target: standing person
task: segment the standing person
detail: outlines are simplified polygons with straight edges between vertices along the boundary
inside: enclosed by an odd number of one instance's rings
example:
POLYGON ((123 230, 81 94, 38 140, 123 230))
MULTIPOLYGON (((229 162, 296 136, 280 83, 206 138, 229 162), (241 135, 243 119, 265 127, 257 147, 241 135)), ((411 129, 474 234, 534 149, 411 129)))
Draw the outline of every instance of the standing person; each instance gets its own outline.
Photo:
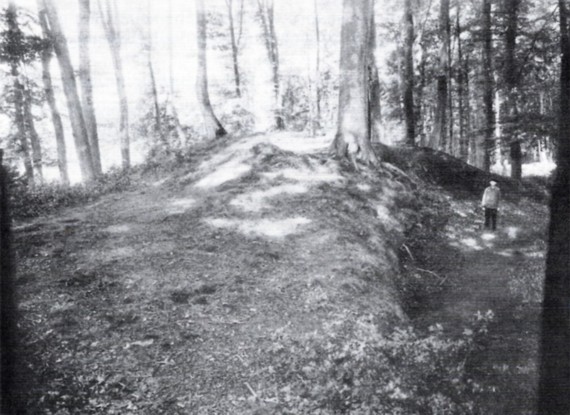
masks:
POLYGON ((481 205, 485 210, 485 229, 489 229, 496 230, 497 213, 501 197, 501 193, 500 189, 495 181, 490 181, 490 186, 485 189, 482 200, 481 205))

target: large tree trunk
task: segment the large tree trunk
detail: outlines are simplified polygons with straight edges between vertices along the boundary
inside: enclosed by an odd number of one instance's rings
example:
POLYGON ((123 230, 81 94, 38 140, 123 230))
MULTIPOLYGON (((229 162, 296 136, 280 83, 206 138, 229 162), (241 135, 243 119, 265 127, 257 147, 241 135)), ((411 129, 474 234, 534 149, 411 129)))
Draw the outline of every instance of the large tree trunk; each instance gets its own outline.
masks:
POLYGON ((508 124, 507 130, 511 168, 511 179, 520 180, 522 175, 522 161, 521 144, 518 135, 518 91, 519 77, 516 65, 515 55, 518 31, 518 15, 520 0, 506 0, 506 8, 505 13, 507 17, 507 25, 505 33, 505 46, 506 50, 505 65, 505 81, 507 90, 505 96, 505 104, 506 120, 508 124))
POLYGON ((39 20, 44 38, 50 43, 50 47, 46 47, 42 52, 41 58, 42 64, 42 78, 44 91, 49 108, 54 129, 58 158, 58 167, 61 181, 64 186, 68 186, 70 182, 67 165, 67 155, 63 125, 56 101, 52 81, 50 69, 50 65, 52 57, 52 50, 48 25, 44 11, 40 11, 39 16, 39 20))
POLYGON ((90 17, 91 13, 90 6, 90 0, 79 0, 79 50, 80 54, 79 65, 79 78, 81 90, 83 112, 88 134, 93 164, 96 174, 101 174, 102 170, 96 116, 94 107, 92 87, 90 57, 90 17))
POLYGON ((432 148, 441 150, 447 148, 448 130, 448 116, 447 112, 448 106, 448 83, 449 65, 450 33, 449 0, 441 0, 440 6, 439 23, 439 39, 440 45, 439 60, 437 72, 437 99, 434 125, 431 137, 430 144, 432 148))
POLYGON ((205 132, 205 136, 209 138, 218 138, 226 135, 227 133, 215 115, 210 101, 208 89, 207 64, 206 48, 207 44, 206 26, 207 24, 204 4, 204 0, 196 0, 197 35, 198 53, 198 60, 196 86, 197 96, 203 118, 205 132))
POLYGON ((493 48, 492 39, 491 0, 483 0, 482 11, 482 24, 483 54, 482 52, 483 64, 482 72, 483 78, 483 110, 484 116, 482 148, 480 151, 483 157, 481 167, 485 171, 490 171, 491 150, 494 145, 495 117, 494 98, 494 82, 493 73, 492 54, 493 48))
POLYGON ((48 19, 53 46, 60 66, 63 86, 67 101, 70 117, 73 135, 77 152, 82 176, 85 181, 92 181, 95 177, 95 172, 89 144, 88 135, 77 88, 75 77, 65 36, 62 31, 57 11, 52 0, 38 0, 41 6, 45 7, 47 19, 48 19))
POLYGON ((272 79, 274 98, 275 125, 276 129, 281 130, 285 128, 282 114, 280 90, 279 67, 279 55, 277 38, 276 36, 274 22, 274 0, 257 0, 260 17, 264 34, 264 41, 269 60, 272 70, 272 79))
POLYGON ((365 164, 377 165, 379 161, 372 148, 369 114, 369 92, 368 67, 370 60, 369 39, 373 21, 373 0, 343 0, 343 14, 341 39, 338 130, 333 143, 336 154, 341 157, 350 159, 356 167, 357 160, 365 164))
POLYGON ((406 145, 415 146, 415 118, 414 95, 414 72, 413 55, 414 33, 414 26, 411 0, 405 0, 404 9, 404 24, 405 38, 404 43, 405 47, 404 68, 405 75, 404 86, 404 95, 403 100, 405 117, 406 131, 406 145))
POLYGON ((130 146, 129 123, 129 113, 128 102, 125 84, 121 53, 121 35, 119 27, 119 17, 116 3, 115 1, 111 4, 110 0, 106 0, 105 11, 99 2, 98 4, 102 23, 111 53, 119 102, 120 112, 120 142, 122 161, 122 168, 126 169, 130 167, 130 146))
POLYGON ((561 41, 560 106, 557 166, 550 207, 550 221, 542 318, 542 331, 538 411, 538 415, 561 415, 570 413, 570 241, 570 38, 568 22, 569 14, 569 5, 567 0, 559 0, 561 41))

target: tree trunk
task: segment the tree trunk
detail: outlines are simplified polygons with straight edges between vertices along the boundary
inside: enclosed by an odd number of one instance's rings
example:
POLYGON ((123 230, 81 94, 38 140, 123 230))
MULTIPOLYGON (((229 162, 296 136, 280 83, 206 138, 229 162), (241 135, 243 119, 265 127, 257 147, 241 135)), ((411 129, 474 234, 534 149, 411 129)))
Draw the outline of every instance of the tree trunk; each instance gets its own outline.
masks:
POLYGON ((570 298, 570 38, 568 22, 569 12, 568 0, 559 0, 561 57, 559 129, 557 163, 550 207, 550 221, 542 317, 542 331, 538 410, 538 415, 560 415, 570 413, 570 335, 570 314, 569 310, 570 298))
POLYGON ((264 41, 272 71, 272 80, 274 96, 275 127, 279 130, 284 130, 285 126, 282 114, 280 91, 279 66, 279 57, 277 37, 276 36, 274 22, 274 0, 258 0, 258 7, 264 34, 264 41))
POLYGON ((82 176, 85 181, 89 182, 95 179, 95 172, 89 144, 88 134, 82 110, 73 69, 68 48, 66 39, 61 28, 57 10, 52 0, 38 0, 41 6, 45 7, 46 15, 49 23, 51 38, 61 71, 62 82, 67 101, 70 117, 73 135, 77 152, 82 176))
POLYGON ((320 71, 321 63, 321 49, 320 28, 320 24, 318 4, 318 0, 314 0, 313 4, 314 8, 315 39, 316 46, 315 63, 315 100, 314 104, 315 112, 312 122, 313 135, 316 135, 316 131, 321 128, 321 69, 320 71))
POLYGON ((460 3, 457 4, 456 25, 457 53, 457 65, 458 69, 457 76, 457 88, 458 110, 458 146, 455 154, 462 160, 466 162, 468 157, 468 144, 465 129, 465 81, 467 73, 467 68, 464 63, 461 37, 462 29, 460 21, 460 3))
MULTIPOLYGON (((166 139, 162 126, 162 122, 154 69, 153 62, 152 21, 151 0, 147 0, 146 9, 147 7, 147 13, 146 17, 147 21, 147 36, 145 48, 146 50, 146 61, 150 84, 154 110, 154 116, 155 120, 154 125, 154 129, 155 137, 159 138, 161 143, 165 146, 169 145, 166 139)), ((169 66, 170 87, 173 88, 171 68, 169 66)), ((169 3, 169 8, 171 5, 171 0, 169 3)), ((171 45, 169 47, 171 50, 171 45)))
POLYGON ((366 164, 376 165, 379 161, 372 148, 369 114, 369 92, 368 67, 370 59, 369 41, 373 20, 373 0, 343 0, 343 14, 341 39, 338 129, 333 144, 336 154, 342 158, 348 158, 356 168, 356 162, 360 161, 366 164))
POLYGON ((241 85, 239 69, 238 58, 238 47, 235 33, 235 29, 233 11, 233 0, 226 0, 229 22, 230 40, 231 44, 232 58, 234 77, 236 96, 241 98, 241 85))
POLYGON ((61 183, 65 186, 69 186, 69 177, 67 165, 67 155, 63 125, 59 111, 57 107, 50 69, 50 65, 52 57, 52 50, 48 25, 46 20, 45 11, 39 11, 39 20, 44 38, 50 43, 50 47, 46 47, 42 52, 41 58, 42 64, 42 78, 44 91, 50 111, 55 134, 58 158, 58 166, 61 183))
POLYGON ((506 7, 507 25, 505 33, 506 48, 505 69, 505 82, 507 90, 505 96, 505 106, 506 118, 508 125, 507 132, 508 136, 509 152, 511 167, 511 178, 517 180, 521 180, 522 166, 522 161, 521 144, 518 135, 518 112, 517 93, 519 78, 516 66, 515 53, 518 28, 518 11, 521 0, 506 0, 506 7))
POLYGON ((43 170, 42 151, 40 139, 36 129, 32 111, 32 97, 29 88, 24 88, 24 120, 27 134, 29 138, 29 142, 31 145, 31 150, 33 166, 35 170, 35 178, 36 176, 41 184, 44 179, 43 174, 43 170))
POLYGON ((410 146, 415 146, 415 118, 414 95, 414 72, 413 55, 414 33, 414 26, 411 0, 405 0, 404 11, 405 50, 404 67, 405 76, 404 85, 404 96, 403 100, 405 117, 406 131, 406 144, 410 146))
POLYGON ((79 50, 80 56, 79 63, 79 78, 81 90, 82 103, 83 113, 88 134, 91 153, 93 160, 93 164, 96 174, 100 175, 102 171, 97 124, 93 100, 90 58, 90 0, 79 0, 79 50))
POLYGON ((483 63, 482 76, 483 74, 483 111, 484 115, 483 136, 481 153, 483 157, 481 168, 485 171, 490 171, 491 157, 491 148, 494 147, 495 116, 494 99, 494 85, 492 56, 493 48, 492 37, 491 0, 483 0, 482 11, 482 27, 483 49, 482 57, 483 63))
POLYGON ((99 10, 104 30, 111 53, 119 102, 120 112, 120 142, 122 161, 122 168, 126 169, 130 167, 130 146, 129 123, 129 115, 128 102, 125 85, 121 53, 121 35, 119 27, 119 17, 115 0, 111 5, 110 0, 106 0, 106 5, 104 11, 99 0, 98 1, 99 10))
POLYGON ((447 112, 448 104, 448 84, 449 62, 450 38, 449 0, 441 0, 440 6, 439 23, 439 39, 440 45, 438 73, 437 74, 437 99, 434 125, 431 137, 430 144, 432 148, 440 150, 445 149, 447 145, 448 121, 448 116, 447 112))
POLYGON ((204 122, 205 136, 208 138, 219 138, 225 136, 227 133, 215 115, 212 108, 209 96, 208 87, 206 46, 207 42, 206 27, 207 23, 204 4, 204 0, 196 0, 197 35, 198 55, 198 62, 196 84, 196 88, 198 99, 204 122))

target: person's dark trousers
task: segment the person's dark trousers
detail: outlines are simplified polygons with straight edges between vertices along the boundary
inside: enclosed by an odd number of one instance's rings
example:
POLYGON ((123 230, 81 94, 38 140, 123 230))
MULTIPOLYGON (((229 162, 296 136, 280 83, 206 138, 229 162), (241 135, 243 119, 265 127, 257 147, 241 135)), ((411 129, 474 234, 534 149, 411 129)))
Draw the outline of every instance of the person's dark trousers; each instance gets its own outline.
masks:
POLYGON ((496 230, 497 213, 497 209, 489 208, 485 208, 485 228, 487 229, 491 228, 492 230, 496 230))

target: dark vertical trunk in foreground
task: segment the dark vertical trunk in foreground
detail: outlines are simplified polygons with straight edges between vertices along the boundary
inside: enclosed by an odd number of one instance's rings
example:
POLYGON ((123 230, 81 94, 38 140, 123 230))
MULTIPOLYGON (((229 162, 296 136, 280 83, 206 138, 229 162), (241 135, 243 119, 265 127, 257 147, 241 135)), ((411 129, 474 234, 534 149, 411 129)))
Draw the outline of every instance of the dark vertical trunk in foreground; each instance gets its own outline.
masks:
POLYGON ((561 41, 560 108, 557 166, 552 192, 548 247, 542 321, 542 334, 539 390, 538 415, 560 415, 570 413, 570 207, 570 40, 568 23, 569 5, 567 0, 559 0, 561 41))
POLYGON ((17 317, 17 307, 15 295, 14 268, 11 244, 11 220, 8 205, 9 200, 8 189, 8 177, 2 164, 3 150, 0 148, 0 414, 5 415, 14 415, 22 413, 20 405, 19 388, 20 384, 17 370, 18 366, 17 355, 17 341, 16 337, 17 327, 16 321, 17 317))

